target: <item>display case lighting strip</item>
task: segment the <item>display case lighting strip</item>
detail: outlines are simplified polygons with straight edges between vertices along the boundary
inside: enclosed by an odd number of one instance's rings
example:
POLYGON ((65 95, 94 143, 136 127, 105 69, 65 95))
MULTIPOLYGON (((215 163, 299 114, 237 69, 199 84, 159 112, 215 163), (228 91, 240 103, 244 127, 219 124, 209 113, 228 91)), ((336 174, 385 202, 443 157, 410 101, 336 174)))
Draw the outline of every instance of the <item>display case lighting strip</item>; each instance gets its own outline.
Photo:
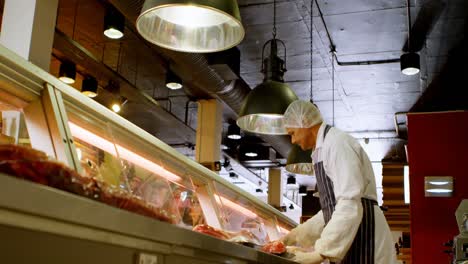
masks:
POLYGON ((229 207, 234 210, 245 215, 246 216, 252 218, 257 218, 258 216, 258 215, 250 210, 245 208, 234 202, 224 197, 217 195, 215 195, 217 202, 228 207, 229 207))
POLYGON ((163 177, 168 180, 173 182, 177 182, 181 181, 181 177, 178 176, 167 170, 161 166, 156 164, 149 160, 121 146, 117 144, 114 145, 113 143, 71 122, 69 122, 70 129, 73 136, 85 142, 101 149, 107 152, 116 157, 117 157, 116 148, 118 153, 121 158, 141 167, 159 176, 163 177))

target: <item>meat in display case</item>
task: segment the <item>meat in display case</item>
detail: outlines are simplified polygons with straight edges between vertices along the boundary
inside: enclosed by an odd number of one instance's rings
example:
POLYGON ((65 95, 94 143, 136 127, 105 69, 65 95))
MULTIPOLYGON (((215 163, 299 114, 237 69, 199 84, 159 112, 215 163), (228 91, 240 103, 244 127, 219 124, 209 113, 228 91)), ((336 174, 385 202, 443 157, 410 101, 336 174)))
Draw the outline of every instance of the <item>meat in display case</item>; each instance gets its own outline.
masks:
POLYGON ((0 147, 0 236, 7 238, 0 245, 9 249, 3 260, 16 259, 20 251, 23 258, 33 262, 38 258, 37 252, 20 250, 38 239, 47 238, 51 248, 41 249, 40 259, 49 263, 61 263, 54 246, 66 252, 73 248, 104 248, 97 259, 90 262, 67 259, 66 263, 104 263, 96 260, 117 252, 131 255, 130 262, 124 257, 115 259, 115 263, 130 263, 146 254, 155 257, 159 263, 227 263, 290 263, 286 259, 264 253, 259 250, 260 246, 276 239, 295 226, 294 222, 273 208, 223 179, 216 174, 179 153, 153 136, 47 73, 0 46, 0 112, 1 116, 0 147))

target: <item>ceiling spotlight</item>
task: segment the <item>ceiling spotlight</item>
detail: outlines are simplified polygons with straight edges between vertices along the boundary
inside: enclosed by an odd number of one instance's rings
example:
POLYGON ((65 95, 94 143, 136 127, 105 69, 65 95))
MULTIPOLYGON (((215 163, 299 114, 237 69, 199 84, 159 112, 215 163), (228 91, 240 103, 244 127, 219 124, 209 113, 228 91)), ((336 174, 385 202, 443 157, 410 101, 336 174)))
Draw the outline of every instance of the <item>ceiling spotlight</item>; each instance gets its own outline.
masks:
POLYGON ((183 87, 182 82, 182 81, 172 70, 168 69, 166 73, 166 87, 172 90, 180 89, 183 87))
POLYGON ((104 19, 104 30, 103 32, 105 36, 111 39, 119 39, 123 37, 124 35, 125 21, 125 17, 117 10, 114 7, 110 6, 106 9, 106 13, 104 19))
POLYGON ((287 186, 291 187, 296 186, 296 179, 294 175, 289 175, 287 179, 287 186))
POLYGON ((230 139, 237 140, 241 139, 241 137, 240 128, 235 124, 230 124, 228 127, 227 137, 230 139))
POLYGON ((286 171, 296 174, 310 175, 314 175, 313 165, 311 156, 312 150, 303 151, 299 145, 293 144, 291 149, 288 155, 286 165, 285 167, 286 171))
POLYGON ((128 101, 125 97, 119 96, 119 98, 114 100, 111 105, 111 109, 116 113, 120 112, 122 108, 128 101))
POLYGON ((85 77, 82 83, 81 93, 88 97, 93 98, 97 96, 98 94, 98 83, 95 77, 89 75, 85 77))
POLYGON ((402 73, 406 75, 414 75, 420 72, 420 58, 418 54, 413 52, 409 52, 411 53, 406 53, 400 56, 401 69, 402 73))
POLYGON ((407 47, 407 51, 409 51, 410 52, 401 55, 400 60, 401 72, 406 75, 414 75, 420 72, 420 59, 418 54, 412 51, 411 44, 411 17, 410 2, 411 1, 407 0, 407 4, 406 8, 407 14, 407 24, 408 30, 407 47))
POLYGON ((67 84, 72 84, 75 82, 76 76, 76 66, 73 62, 67 61, 65 61, 61 63, 59 70, 59 79, 63 82, 67 84))
POLYGON ((306 196, 307 194, 307 186, 303 185, 300 185, 299 188, 299 195, 302 196, 306 196))
POLYGON ((241 42, 245 34, 244 29, 240 20, 240 13, 236 0, 219 0, 215 1, 197 0, 146 0, 143 5, 142 11, 136 22, 136 27, 141 36, 150 42, 159 46, 172 50, 187 52, 201 53, 222 51, 235 46, 241 42))
POLYGON ((245 156, 250 157, 257 157, 258 155, 258 153, 251 151, 248 152, 247 153, 246 151, 245 156))
POLYGON ((294 210, 294 208, 293 204, 290 204, 289 208, 290 210, 294 210))

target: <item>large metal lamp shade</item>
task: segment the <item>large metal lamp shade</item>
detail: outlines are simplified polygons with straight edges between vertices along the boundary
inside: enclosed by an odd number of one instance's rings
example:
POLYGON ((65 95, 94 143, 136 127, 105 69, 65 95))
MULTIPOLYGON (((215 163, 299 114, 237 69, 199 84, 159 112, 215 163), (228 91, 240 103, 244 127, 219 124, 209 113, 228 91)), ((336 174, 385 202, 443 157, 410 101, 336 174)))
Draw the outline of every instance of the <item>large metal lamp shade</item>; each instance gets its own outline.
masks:
POLYGON ((202 53, 222 51, 235 46, 241 42, 244 37, 245 32, 241 22, 239 9, 236 0, 145 0, 141 13, 136 22, 136 26, 139 33, 148 41, 159 46, 176 51, 202 53))
POLYGON ((274 135, 283 135, 288 134, 283 123, 283 115, 289 104, 298 99, 298 97, 290 87, 284 83, 271 80, 267 80, 262 83, 253 89, 245 99, 237 120, 237 125, 246 131, 254 133, 274 135))
POLYGON ((311 156, 312 150, 307 150, 305 151, 300 148, 300 146, 293 144, 291 149, 288 155, 287 162, 285 167, 286 171, 296 174, 310 175, 314 175, 313 165, 311 156))

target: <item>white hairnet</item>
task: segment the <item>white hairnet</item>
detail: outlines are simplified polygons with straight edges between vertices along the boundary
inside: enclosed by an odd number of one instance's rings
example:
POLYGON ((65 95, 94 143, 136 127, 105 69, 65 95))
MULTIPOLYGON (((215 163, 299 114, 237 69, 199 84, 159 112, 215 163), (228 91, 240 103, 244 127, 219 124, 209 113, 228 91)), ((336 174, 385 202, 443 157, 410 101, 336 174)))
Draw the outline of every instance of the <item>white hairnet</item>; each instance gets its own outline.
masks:
POLYGON ((318 109, 315 105, 308 101, 300 100, 296 100, 289 105, 285 112, 283 118, 285 128, 308 128, 323 122, 323 119, 318 109))

